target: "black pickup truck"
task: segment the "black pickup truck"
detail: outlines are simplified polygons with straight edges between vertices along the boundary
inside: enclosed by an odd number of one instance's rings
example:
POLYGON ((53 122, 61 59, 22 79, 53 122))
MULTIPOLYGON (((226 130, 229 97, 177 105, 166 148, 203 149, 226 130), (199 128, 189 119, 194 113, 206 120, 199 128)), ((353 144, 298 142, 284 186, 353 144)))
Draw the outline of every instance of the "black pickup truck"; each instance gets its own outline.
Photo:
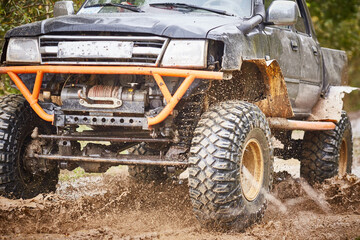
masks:
POLYGON ((55 190, 60 169, 73 169, 79 166, 90 172, 103 172, 113 165, 129 165, 129 175, 135 179, 157 181, 165 179, 173 172, 187 169, 190 196, 196 216, 206 227, 241 230, 262 218, 266 207, 266 197, 271 188, 274 155, 285 159, 298 158, 301 162, 301 175, 312 184, 334 176, 350 173, 352 161, 352 139, 350 122, 342 107, 341 96, 346 79, 346 55, 343 51, 321 48, 317 40, 305 0, 286 1, 254 0, 86 0, 75 15, 72 1, 58 1, 55 5, 53 18, 15 28, 7 32, 1 60, 0 74, 8 74, 22 95, 8 95, 0 99, 0 195, 12 198, 31 198, 41 193, 55 190), (304 131, 303 139, 295 140, 291 137, 294 130, 304 131), (282 142, 282 147, 273 147, 272 136, 282 142), (86 126, 86 130, 79 131, 79 126, 86 126), (79 142, 87 142, 86 146, 81 146, 79 142))

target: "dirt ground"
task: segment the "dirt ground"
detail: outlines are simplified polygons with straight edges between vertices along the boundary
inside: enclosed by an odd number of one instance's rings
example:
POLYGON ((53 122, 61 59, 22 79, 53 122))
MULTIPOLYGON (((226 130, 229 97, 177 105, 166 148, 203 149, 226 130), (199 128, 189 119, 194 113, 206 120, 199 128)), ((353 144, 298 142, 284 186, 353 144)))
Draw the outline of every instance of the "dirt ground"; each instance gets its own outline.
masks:
POLYGON ((0 239, 126 239, 130 240, 151 239, 199 239, 203 240, 214 239, 226 239, 230 240, 241 239, 360 239, 360 136, 357 136, 354 147, 354 172, 358 177, 354 175, 348 175, 341 179, 335 178, 313 188, 309 186, 298 178, 299 163, 295 160, 290 162, 284 167, 282 160, 277 160, 275 168, 281 172, 276 174, 274 189, 270 198, 268 209, 263 220, 242 233, 220 233, 202 229, 193 215, 188 195, 187 181, 172 180, 163 184, 146 183, 140 184, 128 179, 126 167, 115 168, 102 175, 85 176, 75 179, 69 179, 61 181, 55 194, 37 197, 29 200, 10 200, 0 197, 0 239), (287 170, 291 175, 280 171, 287 170))

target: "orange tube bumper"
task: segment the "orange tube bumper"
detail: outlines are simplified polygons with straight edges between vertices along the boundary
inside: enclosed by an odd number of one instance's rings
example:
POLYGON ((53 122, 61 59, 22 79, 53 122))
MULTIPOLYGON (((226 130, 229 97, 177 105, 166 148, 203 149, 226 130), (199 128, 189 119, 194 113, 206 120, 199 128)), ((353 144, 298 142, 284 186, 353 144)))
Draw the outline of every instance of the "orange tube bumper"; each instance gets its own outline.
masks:
POLYGON ((192 83, 196 78, 214 80, 223 80, 223 72, 218 72, 191 70, 173 69, 142 67, 129 67, 107 66, 61 66, 44 65, 40 66, 24 66, 4 67, 0 67, 0 74, 4 74, 7 73, 30 104, 33 109, 44 121, 54 122, 54 115, 47 114, 40 106, 38 103, 38 99, 43 78, 44 73, 69 74, 120 74, 149 75, 153 76, 161 91, 164 96, 167 103, 166 107, 155 117, 148 118, 148 125, 152 126, 162 122, 169 116, 192 83), (172 97, 162 77, 162 76, 177 77, 184 77, 185 79, 172 97), (26 73, 35 73, 37 74, 32 95, 18 76, 17 74, 24 74, 26 73))

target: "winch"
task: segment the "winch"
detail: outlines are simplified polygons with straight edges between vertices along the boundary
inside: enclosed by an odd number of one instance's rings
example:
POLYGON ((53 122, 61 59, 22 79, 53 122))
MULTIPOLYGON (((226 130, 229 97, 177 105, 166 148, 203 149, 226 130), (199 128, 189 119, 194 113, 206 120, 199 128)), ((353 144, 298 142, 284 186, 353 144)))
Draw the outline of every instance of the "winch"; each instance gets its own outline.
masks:
POLYGON ((144 114, 147 103, 148 97, 147 98, 148 92, 145 90, 138 90, 131 87, 96 85, 89 88, 88 86, 75 85, 64 88, 61 93, 62 109, 64 111, 82 111, 95 112, 128 113, 144 114))

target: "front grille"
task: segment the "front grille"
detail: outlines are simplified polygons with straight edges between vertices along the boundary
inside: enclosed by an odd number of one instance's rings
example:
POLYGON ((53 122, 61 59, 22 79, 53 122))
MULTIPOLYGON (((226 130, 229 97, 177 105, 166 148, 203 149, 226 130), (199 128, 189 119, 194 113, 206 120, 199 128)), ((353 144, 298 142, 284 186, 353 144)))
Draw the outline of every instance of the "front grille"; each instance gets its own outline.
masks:
POLYGON ((168 39, 159 37, 120 37, 98 36, 42 36, 40 39, 40 45, 41 59, 43 64, 70 64, 99 65, 105 64, 108 65, 129 65, 152 66, 158 66, 162 55, 168 43, 168 39), (130 58, 100 57, 88 57, 84 56, 64 57, 58 55, 59 47, 59 43, 74 42, 129 42, 133 43, 132 54, 130 58))

